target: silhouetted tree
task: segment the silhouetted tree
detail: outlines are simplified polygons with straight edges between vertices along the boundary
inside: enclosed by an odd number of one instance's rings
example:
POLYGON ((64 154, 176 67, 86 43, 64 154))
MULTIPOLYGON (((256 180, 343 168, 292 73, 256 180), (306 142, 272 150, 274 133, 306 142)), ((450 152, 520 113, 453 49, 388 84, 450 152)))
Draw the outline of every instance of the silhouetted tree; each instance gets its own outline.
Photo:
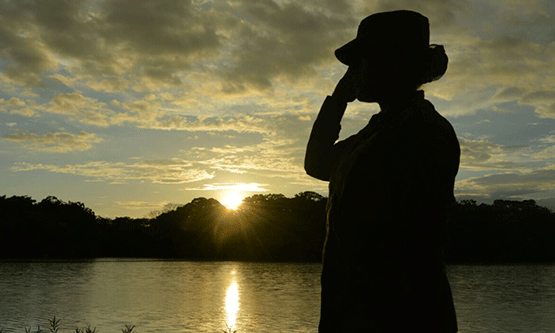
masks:
POLYGON ((226 208, 215 199, 197 198, 189 203, 174 210, 163 213, 151 222, 151 229, 153 234, 160 240, 164 242, 169 246, 168 251, 174 254, 174 256, 199 259, 210 259, 215 257, 216 253, 216 247, 215 242, 217 229, 225 217, 226 208))
POLYGON ((37 218, 37 214, 33 208, 36 201, 27 196, 14 196, 7 198, 5 195, 0 197, 0 256, 5 257, 29 257, 34 255, 34 249, 32 237, 27 236, 28 231, 32 229, 37 218))
POLYGON ((451 215, 448 231, 448 242, 445 250, 446 260, 453 262, 510 262, 555 261, 555 246, 551 240, 555 234, 555 215, 549 209, 537 205, 534 200, 517 201, 505 200, 495 200, 493 205, 483 204, 477 205, 475 200, 464 200, 456 204, 451 215))
MULTIPOLYGON (((49 196, 39 202, 27 196, 0 196, 0 258, 32 258, 140 257, 227 260, 288 261, 320 261, 325 235, 325 208, 327 199, 314 192, 306 191, 289 198, 279 194, 255 195, 248 197, 237 211, 228 210, 215 199, 197 198, 185 205, 174 205, 153 218, 118 217, 113 219, 96 216, 93 211, 80 202, 64 202, 53 196, 49 196)), ((445 249, 446 262, 555 262, 555 213, 531 200, 517 201, 496 199, 493 204, 479 204, 474 200, 463 200, 453 205, 447 230, 448 239, 445 249)))
POLYGON ((97 255, 97 240, 96 217, 93 211, 78 202, 70 202, 66 203, 50 195, 38 204, 28 197, 15 197, 7 198, 3 195, 0 199, 2 210, 2 257, 92 257, 97 255))

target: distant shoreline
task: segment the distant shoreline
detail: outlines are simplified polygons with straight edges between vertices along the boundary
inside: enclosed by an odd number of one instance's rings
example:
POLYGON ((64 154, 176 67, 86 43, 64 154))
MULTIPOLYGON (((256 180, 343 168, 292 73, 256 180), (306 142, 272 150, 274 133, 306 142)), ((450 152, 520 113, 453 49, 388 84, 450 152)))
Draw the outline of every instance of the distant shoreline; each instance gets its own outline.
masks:
MULTIPOLYGON (((176 262, 215 262, 213 263, 222 262, 256 263, 283 264, 317 264, 321 266, 322 262, 314 261, 261 261, 235 260, 220 260, 198 259, 160 258, 139 257, 135 258, 131 257, 124 258, 110 257, 100 257, 96 258, 0 258, 0 263, 19 263, 17 262, 26 263, 70 263, 93 262, 100 260, 104 262, 155 262, 159 261, 176 262)), ((537 261, 521 262, 482 262, 478 261, 474 262, 467 261, 465 262, 443 262, 447 266, 496 266, 500 265, 507 266, 528 266, 555 265, 555 261, 549 261, 541 262, 537 261)))
MULTIPOLYGON (((280 194, 256 195, 246 198, 238 211, 230 211, 215 199, 197 198, 185 205, 175 207, 151 218, 120 217, 113 219, 96 216, 94 212, 80 202, 63 202, 54 197, 48 197, 39 202, 27 196, 0 197, 0 261, 81 261, 102 259, 204 261, 230 261, 284 263, 321 263, 325 234, 325 206, 328 199, 314 192, 303 192, 290 199, 280 194)), ((444 262, 448 264, 469 265, 548 264, 555 263, 555 213, 531 200, 518 201, 495 200, 493 204, 478 204, 473 200, 463 200, 454 204, 445 231, 444 262)))

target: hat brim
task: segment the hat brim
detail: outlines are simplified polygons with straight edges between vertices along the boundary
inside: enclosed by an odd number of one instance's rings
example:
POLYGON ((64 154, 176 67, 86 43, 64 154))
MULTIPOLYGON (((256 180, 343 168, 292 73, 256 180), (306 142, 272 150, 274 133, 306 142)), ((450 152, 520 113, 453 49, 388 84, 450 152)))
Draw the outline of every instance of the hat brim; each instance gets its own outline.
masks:
POLYGON ((341 47, 335 50, 335 55, 338 60, 342 63, 349 66, 360 56, 360 40, 355 39, 341 47))

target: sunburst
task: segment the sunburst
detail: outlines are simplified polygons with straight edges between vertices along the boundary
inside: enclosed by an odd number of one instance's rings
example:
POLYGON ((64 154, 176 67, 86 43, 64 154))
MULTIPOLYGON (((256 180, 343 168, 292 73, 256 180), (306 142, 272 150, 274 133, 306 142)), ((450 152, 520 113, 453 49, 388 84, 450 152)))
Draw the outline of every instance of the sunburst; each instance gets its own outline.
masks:
POLYGON ((227 208, 231 210, 237 210, 240 206, 242 203, 244 197, 242 193, 239 191, 229 191, 224 198, 221 203, 227 208))

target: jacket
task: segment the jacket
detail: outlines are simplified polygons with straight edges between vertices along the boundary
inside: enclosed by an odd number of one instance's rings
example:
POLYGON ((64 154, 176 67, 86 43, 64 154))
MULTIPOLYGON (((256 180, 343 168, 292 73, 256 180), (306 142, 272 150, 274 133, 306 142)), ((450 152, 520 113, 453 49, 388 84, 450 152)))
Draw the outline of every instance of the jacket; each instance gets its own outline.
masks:
POLYGON ((399 332, 423 328, 428 332, 457 332, 455 310, 442 259, 442 251, 449 208, 454 201, 453 188, 459 164, 460 148, 452 125, 437 112, 429 101, 425 100, 423 92, 417 91, 406 108, 392 112, 375 114, 367 125, 359 133, 339 142, 340 120, 347 105, 338 103, 332 96, 326 99, 314 124, 306 151, 305 168, 308 174, 322 180, 329 181, 329 197, 326 210, 327 222, 327 233, 323 257, 321 315, 319 332, 399 332))

